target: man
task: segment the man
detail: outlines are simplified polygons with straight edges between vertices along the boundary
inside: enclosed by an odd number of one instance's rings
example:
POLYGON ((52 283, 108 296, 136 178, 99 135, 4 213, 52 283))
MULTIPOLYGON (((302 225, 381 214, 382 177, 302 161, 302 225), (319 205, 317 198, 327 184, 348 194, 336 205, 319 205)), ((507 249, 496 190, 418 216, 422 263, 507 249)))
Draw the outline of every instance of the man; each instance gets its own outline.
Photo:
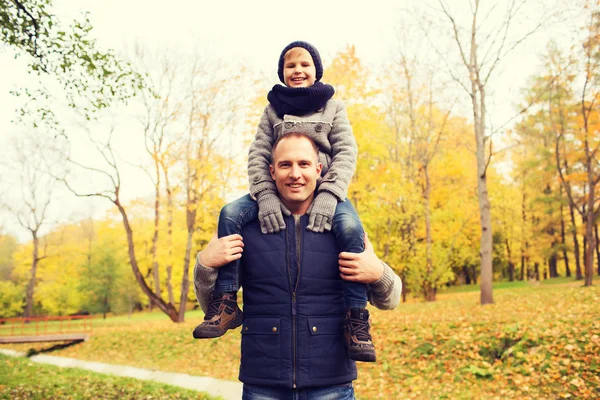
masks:
MULTIPOLYGON (((216 274, 215 268, 241 256, 244 305, 244 318, 242 332, 241 364, 239 378, 244 384, 244 399, 323 398, 354 399, 352 382, 357 376, 355 362, 348 358, 343 342, 344 301, 340 273, 343 279, 371 284, 371 302, 379 308, 390 309, 398 305, 402 283, 392 270, 378 260, 367 240, 367 250, 362 253, 340 253, 334 233, 315 233, 306 230, 309 209, 313 201, 316 183, 321 171, 315 143, 303 134, 290 133, 280 137, 273 147, 271 173, 284 209, 287 229, 276 234, 262 235, 258 220, 244 227, 243 236, 233 235, 219 239, 213 238, 205 250, 198 255, 195 276, 196 295, 201 306, 215 320, 234 317, 236 306, 219 299, 208 299, 216 274)), ((370 342, 370 335, 363 337, 366 329, 360 329, 360 324, 367 325, 367 319, 355 321, 356 325, 350 333, 360 342, 370 342)))

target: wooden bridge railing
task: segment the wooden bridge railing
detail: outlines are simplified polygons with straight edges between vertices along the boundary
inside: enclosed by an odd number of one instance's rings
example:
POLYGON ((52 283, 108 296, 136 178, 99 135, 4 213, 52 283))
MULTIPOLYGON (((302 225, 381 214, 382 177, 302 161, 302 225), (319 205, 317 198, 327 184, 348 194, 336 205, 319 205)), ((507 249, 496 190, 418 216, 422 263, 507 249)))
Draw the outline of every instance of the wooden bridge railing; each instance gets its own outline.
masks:
POLYGON ((93 325, 92 321, 95 316, 83 315, 77 315, 73 316, 34 317, 24 318, 0 318, 0 343, 14 343, 56 341, 77 341, 86 340, 93 329, 93 325))

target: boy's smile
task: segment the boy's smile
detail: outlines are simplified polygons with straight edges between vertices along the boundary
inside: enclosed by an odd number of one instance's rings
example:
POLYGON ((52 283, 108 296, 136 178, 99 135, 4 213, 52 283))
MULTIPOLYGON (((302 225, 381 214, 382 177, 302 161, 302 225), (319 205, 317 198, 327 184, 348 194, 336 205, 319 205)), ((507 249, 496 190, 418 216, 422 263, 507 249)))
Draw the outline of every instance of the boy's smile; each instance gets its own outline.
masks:
POLYGON ((289 50, 284 57, 284 81, 287 86, 292 88, 307 87, 311 86, 315 83, 316 71, 313 60, 309 52, 303 48, 299 47, 296 47, 289 50))

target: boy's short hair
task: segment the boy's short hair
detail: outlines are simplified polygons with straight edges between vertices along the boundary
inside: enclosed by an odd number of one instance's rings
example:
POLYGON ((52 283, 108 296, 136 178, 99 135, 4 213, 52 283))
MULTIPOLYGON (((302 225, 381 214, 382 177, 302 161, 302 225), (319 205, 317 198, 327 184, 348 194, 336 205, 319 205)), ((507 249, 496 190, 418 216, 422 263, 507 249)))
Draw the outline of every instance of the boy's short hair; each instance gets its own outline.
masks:
POLYGON ((323 72, 323 67, 320 55, 318 51, 314 46, 309 43, 302 41, 294 41, 286 46, 281 53, 279 58, 278 69, 278 75, 281 81, 281 82, 285 83, 283 72, 284 63, 284 59, 286 54, 290 49, 298 47, 307 50, 312 57, 316 72, 315 77, 316 81, 318 81, 322 78, 323 72))
POLYGON ((304 138, 308 139, 312 146, 315 152, 316 157, 318 163, 319 157, 319 150, 317 145, 313 139, 305 133, 295 132, 287 132, 279 137, 274 143, 271 150, 271 164, 274 159, 274 155, 277 147, 282 140, 292 137, 299 138, 304 138))

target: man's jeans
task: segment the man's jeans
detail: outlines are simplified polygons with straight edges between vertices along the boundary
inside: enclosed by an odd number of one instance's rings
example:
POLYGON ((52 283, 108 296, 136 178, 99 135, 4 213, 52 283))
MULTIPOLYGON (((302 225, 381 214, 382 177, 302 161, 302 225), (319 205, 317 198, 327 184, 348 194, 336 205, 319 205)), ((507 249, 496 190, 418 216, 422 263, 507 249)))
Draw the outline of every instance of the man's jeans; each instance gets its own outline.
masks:
MULTIPOLYGON (((332 223, 334 233, 341 251, 360 253, 364 251, 364 231, 359 218, 350 201, 347 198, 344 202, 338 203, 332 223)), ((258 218, 258 204, 250 196, 246 195, 224 206, 221 211, 218 224, 218 238, 234 234, 241 234, 244 226, 250 222, 258 218)), ((237 292, 240 286, 239 281, 240 272, 239 270, 240 260, 236 260, 218 269, 218 276, 215 286, 216 293, 231 292, 237 292)), ((354 307, 365 308, 367 301, 367 285, 362 283, 344 281, 344 298, 346 307, 354 307)))
POLYGON ((351 400, 355 399, 354 390, 351 383, 341 385, 337 385, 317 388, 297 389, 285 389, 243 384, 243 391, 242 400, 331 400, 351 400))

